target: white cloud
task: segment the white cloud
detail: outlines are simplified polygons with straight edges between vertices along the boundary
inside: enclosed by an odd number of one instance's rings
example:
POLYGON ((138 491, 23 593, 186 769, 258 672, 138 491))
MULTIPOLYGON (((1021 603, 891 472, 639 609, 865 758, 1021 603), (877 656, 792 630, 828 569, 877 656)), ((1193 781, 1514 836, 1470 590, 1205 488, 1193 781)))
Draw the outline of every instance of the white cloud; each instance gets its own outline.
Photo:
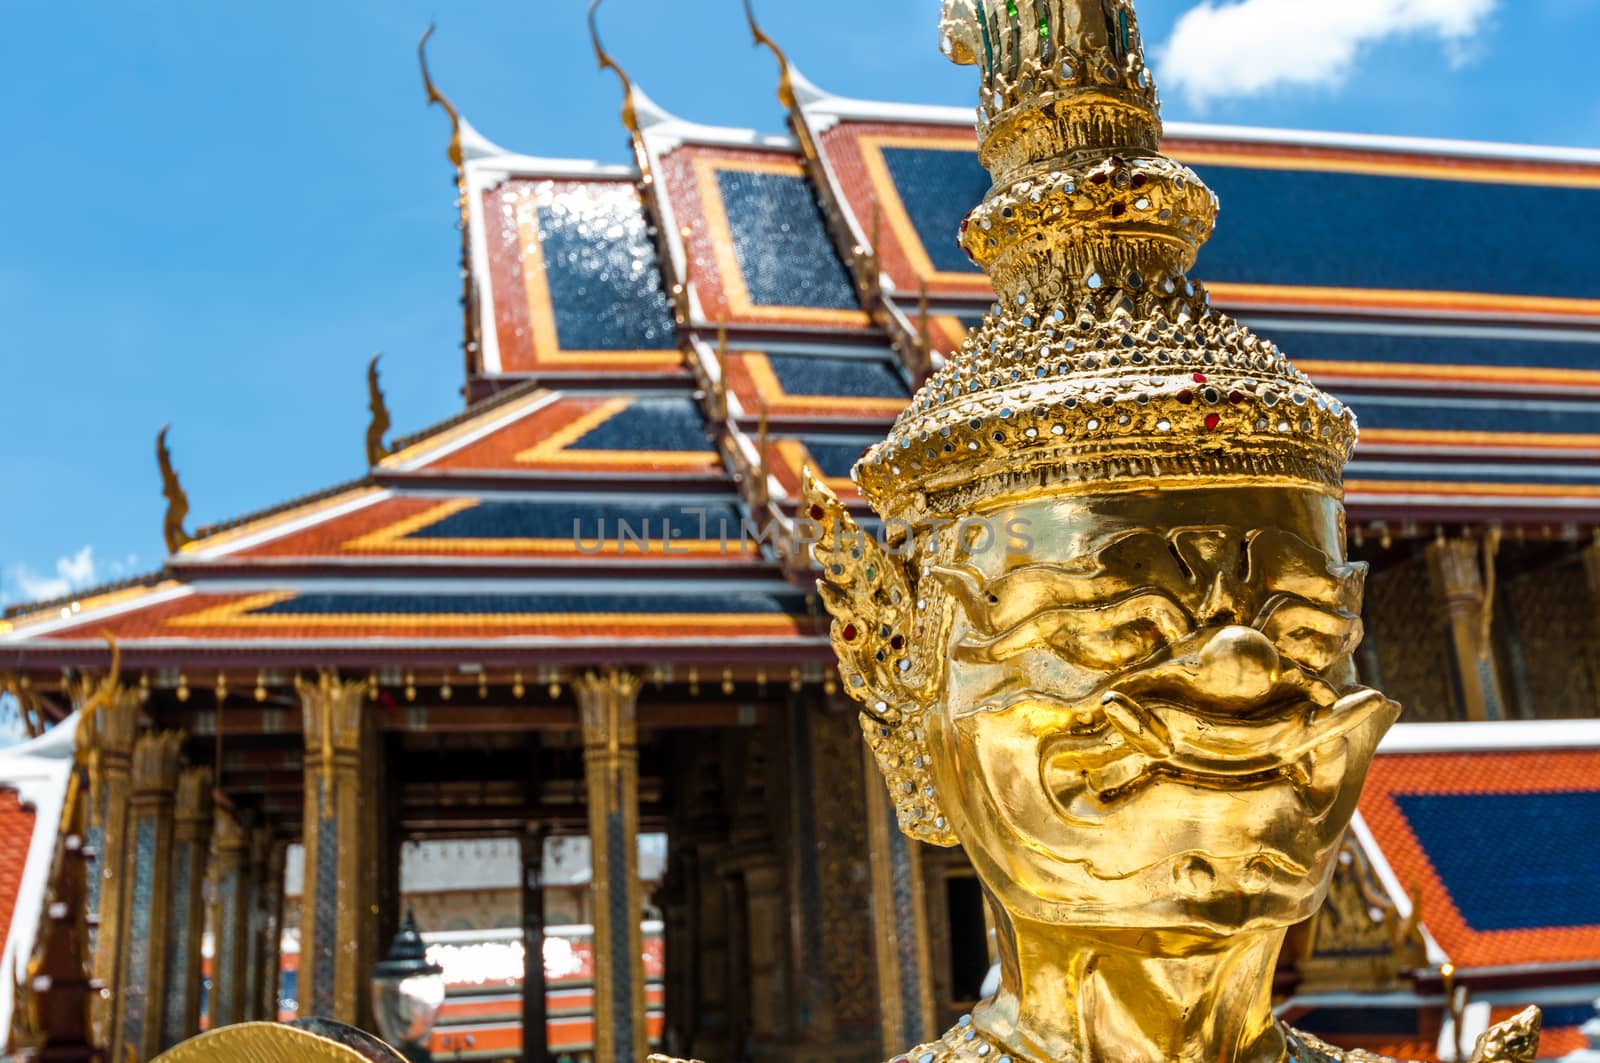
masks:
POLYGON ((91 546, 87 545, 74 554, 59 558, 55 563, 53 575, 40 575, 25 565, 15 566, 12 575, 19 597, 24 601, 35 601, 62 597, 78 589, 92 585, 97 581, 97 567, 91 546))
POLYGON ((1205 0, 1181 16, 1159 57, 1159 72, 1166 87, 1201 106, 1215 99, 1252 96, 1283 86, 1336 88, 1348 81, 1363 50, 1383 40, 1400 37, 1432 37, 1441 42, 1452 63, 1466 61, 1470 43, 1496 9, 1499 0, 1205 0))

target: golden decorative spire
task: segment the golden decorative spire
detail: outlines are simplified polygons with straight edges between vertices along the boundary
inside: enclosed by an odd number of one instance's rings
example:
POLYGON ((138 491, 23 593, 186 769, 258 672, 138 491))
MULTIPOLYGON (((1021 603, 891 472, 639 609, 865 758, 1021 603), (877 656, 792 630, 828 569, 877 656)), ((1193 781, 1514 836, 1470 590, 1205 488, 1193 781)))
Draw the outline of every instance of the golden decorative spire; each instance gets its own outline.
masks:
POLYGON ((461 273, 463 281, 462 305, 464 317, 464 350, 469 374, 479 371, 478 358, 481 347, 481 328, 477 315, 478 299, 470 262, 470 214, 465 162, 464 131, 470 128, 454 105, 434 84, 427 62, 426 45, 436 29, 432 23, 418 41, 418 60, 429 104, 437 104, 443 108, 451 120, 452 134, 447 154, 456 169, 458 225, 461 235, 461 273))
POLYGON ((367 372, 370 419, 366 434, 366 455, 369 466, 375 466, 390 453, 383 440, 391 425, 391 418, 379 380, 378 364, 382 356, 379 352, 371 358, 367 372))
POLYGON ((604 48, 598 29, 597 10, 603 0, 591 0, 587 18, 592 45, 601 70, 611 70, 618 78, 623 88, 624 100, 622 111, 623 124, 635 138, 639 134, 640 129, 635 109, 634 88, 630 78, 604 48))
POLYGON ((994 179, 993 189, 962 223, 961 246, 988 273, 1000 298, 986 319, 916 396, 887 441, 872 449, 856 469, 863 493, 882 512, 952 512, 980 498, 994 499, 1045 480, 1082 486, 1273 481, 1313 486, 1336 495, 1356 436, 1354 416, 1295 369, 1279 349, 1211 308, 1205 290, 1186 276, 1216 217, 1217 199, 1194 172, 1160 153, 1156 97, 1130 0, 1041 0, 1020 6, 1038 14, 1037 25, 1024 20, 1011 0, 946 0, 943 26, 945 49, 956 60, 981 65, 980 157, 994 179))
POLYGON ((743 0, 748 23, 756 46, 764 46, 772 52, 778 61, 780 72, 778 98, 785 108, 793 112, 797 102, 794 90, 791 66, 784 52, 760 26, 753 11, 752 0, 743 0))
POLYGON ((75 754, 81 766, 87 763, 90 752, 94 747, 98 712, 110 702, 120 686, 121 674, 121 651, 119 641, 107 630, 103 635, 109 647, 110 663, 107 675, 91 692, 87 678, 81 681, 78 700, 79 723, 75 738, 75 754))
POLYGON ((170 425, 165 425, 158 434, 157 447, 157 458, 163 481, 163 494, 168 504, 164 521, 164 540, 169 553, 175 553, 186 544, 193 541, 193 537, 183 527, 190 508, 188 498, 178 479, 166 441, 170 425))
POLYGON ((419 64, 429 105, 437 104, 442 107, 449 117, 452 127, 452 135, 448 151, 448 156, 454 165, 460 170, 465 162, 462 144, 462 120, 458 110, 446 96, 439 91, 432 80, 427 60, 426 47, 436 28, 431 22, 429 26, 422 34, 417 47, 419 64))

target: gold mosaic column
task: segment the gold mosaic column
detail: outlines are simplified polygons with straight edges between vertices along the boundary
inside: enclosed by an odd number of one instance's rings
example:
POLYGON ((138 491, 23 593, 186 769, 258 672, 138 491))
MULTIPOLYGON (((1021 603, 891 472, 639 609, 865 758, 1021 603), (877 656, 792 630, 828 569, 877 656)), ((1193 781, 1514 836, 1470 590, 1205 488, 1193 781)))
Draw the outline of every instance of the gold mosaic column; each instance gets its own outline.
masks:
POLYGON ((884 1055, 929 1040, 935 1033, 936 1023, 929 953, 929 940, 919 845, 902 834, 897 825, 897 812, 875 775, 877 767, 867 749, 863 784, 867 795, 867 829, 871 883, 871 908, 884 1055))
MULTIPOLYGON (((111 1003, 119 998, 121 989, 122 950, 127 940, 125 925, 129 803, 132 753, 141 710, 148 694, 141 688, 116 686, 93 716, 88 745, 90 799, 86 845, 94 854, 87 878, 93 977, 108 991, 92 1000, 94 1037, 97 1044, 114 1044, 118 1015, 111 1003)), ((91 684, 81 687, 83 697, 74 699, 80 708, 91 692, 91 684)))
POLYGON ((115 1045, 136 1059, 149 1059, 159 1053, 167 970, 165 953, 172 907, 172 878, 173 815, 183 735, 174 731, 145 735, 136 742, 133 753, 129 818, 128 883, 122 970, 122 992, 115 1005, 121 1017, 115 1045))
POLYGON ((595 1057, 600 1060, 633 1060, 647 1055, 640 891, 637 862, 638 808, 638 767, 636 702, 641 683, 637 676, 613 668, 601 674, 590 673, 573 684, 580 708, 587 785, 589 833, 591 843, 595 970, 595 1057))
POLYGON ((367 991, 370 955, 361 943, 362 899, 370 874, 367 858, 375 855, 363 836, 364 816, 361 769, 367 685, 363 682, 346 682, 325 671, 316 683, 299 684, 304 714, 305 758, 304 834, 305 860, 298 983, 300 1016, 327 1018, 358 1025, 367 991))
POLYGON ((1504 715, 1490 622, 1493 608, 1493 593, 1480 560, 1484 553, 1482 544, 1472 539, 1439 539, 1426 549, 1435 594, 1444 603, 1447 636, 1457 679, 1463 712, 1468 720, 1500 720, 1504 715))
POLYGON ((218 809, 215 816, 211 854, 210 887, 210 921, 213 932, 212 981, 209 999, 210 1026, 214 1028, 245 1021, 246 947, 246 873, 249 840, 246 830, 232 810, 218 809))
POLYGON ((165 991, 162 1013, 161 1045, 163 1049, 199 1033, 200 995, 202 972, 202 943, 205 925, 205 877, 212 823, 212 780, 209 768, 197 768, 184 771, 179 777, 175 818, 172 881, 165 991))

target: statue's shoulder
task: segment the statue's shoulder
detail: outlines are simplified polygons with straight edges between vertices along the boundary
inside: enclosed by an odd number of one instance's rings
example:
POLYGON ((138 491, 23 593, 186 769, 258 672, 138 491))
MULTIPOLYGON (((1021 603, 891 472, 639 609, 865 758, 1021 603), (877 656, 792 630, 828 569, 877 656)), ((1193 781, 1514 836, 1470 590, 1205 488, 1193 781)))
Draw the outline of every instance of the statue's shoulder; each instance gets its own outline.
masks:
MULTIPOLYGON (((1541 1026, 1541 1014, 1538 1008, 1530 1007, 1515 1016, 1492 1027, 1480 1036, 1468 1063, 1533 1063, 1537 1053, 1541 1026)), ((1358 1049, 1346 1050, 1331 1046, 1310 1035, 1284 1026, 1288 1048, 1287 1063, 1396 1063, 1386 1057, 1358 1049)))

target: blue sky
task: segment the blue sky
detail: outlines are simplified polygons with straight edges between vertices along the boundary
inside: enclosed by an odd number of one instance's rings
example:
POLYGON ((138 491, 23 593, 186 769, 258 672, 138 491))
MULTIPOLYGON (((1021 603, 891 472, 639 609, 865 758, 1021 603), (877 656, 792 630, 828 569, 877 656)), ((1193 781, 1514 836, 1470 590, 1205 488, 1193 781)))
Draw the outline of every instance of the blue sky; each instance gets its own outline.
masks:
MULTIPOLYGON (((82 4, 12 0, 0 46, 7 95, 0 130, 9 163, 0 175, 0 603, 116 578, 160 565, 162 504, 152 442, 164 422, 198 524, 229 518, 364 473, 365 360, 380 349, 398 432, 414 431, 460 410, 461 366, 452 180, 444 114, 426 108, 413 59, 417 34, 437 16, 432 65, 438 82, 482 132, 506 147, 538 155, 627 160, 615 82, 595 71, 583 26, 584 0, 449 4, 396 0, 246 5, 182 1, 82 4)), ((1600 85, 1589 43, 1600 39, 1600 4, 1576 0, 1141 0, 1141 15, 1173 119, 1587 146, 1600 145, 1600 85)), ((750 47, 738 0, 607 0, 601 13, 609 47, 657 102, 693 121, 782 130, 771 57, 750 47)), ((935 0, 756 0, 767 27, 814 82, 840 95, 965 105, 973 99, 973 76, 937 55, 935 0)))

